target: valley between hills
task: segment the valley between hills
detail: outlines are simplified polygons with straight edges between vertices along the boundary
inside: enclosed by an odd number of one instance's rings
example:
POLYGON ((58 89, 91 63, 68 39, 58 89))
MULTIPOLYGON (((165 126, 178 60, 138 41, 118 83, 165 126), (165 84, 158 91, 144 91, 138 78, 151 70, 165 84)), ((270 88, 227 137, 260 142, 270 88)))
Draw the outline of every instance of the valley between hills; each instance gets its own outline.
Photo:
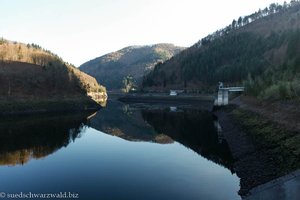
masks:
MULTIPOLYGON (((129 98, 133 97, 143 103, 143 99, 147 99, 147 103, 154 103, 153 96, 158 96, 162 98, 161 103, 168 100, 170 90, 177 90, 183 93, 173 98, 172 102, 185 104, 195 97, 208 97, 215 96, 217 87, 220 81, 227 87, 232 86, 244 86, 245 92, 229 96, 230 105, 222 107, 215 106, 210 112, 217 118, 224 131, 224 136, 233 155, 233 164, 232 169, 240 178, 240 189, 239 194, 244 197, 254 188, 258 186, 290 173, 300 168, 300 39, 300 1, 292 1, 283 5, 272 4, 265 9, 237 19, 227 26, 201 39, 192 46, 187 48, 165 43, 140 46, 130 46, 92 59, 77 67, 63 60, 57 55, 35 44, 26 44, 5 39, 0 39, 0 116, 46 113, 97 111, 105 106, 110 93, 117 94, 115 100, 120 97, 129 98)), ((100 119, 99 124, 94 122, 93 126, 127 140, 138 140, 138 134, 127 135, 120 130, 109 126, 107 120, 100 119)), ((159 121, 152 120, 151 116, 158 116, 163 119, 168 116, 159 112, 144 111, 144 118, 148 120, 150 124, 161 125, 159 121)), ((154 140, 159 143, 173 143, 172 137, 159 135, 153 138, 145 134, 146 141, 154 140)), ((54 144, 48 149, 52 154, 58 147, 54 144)), ((118 122, 131 115, 126 113, 119 118, 118 122)), ((134 125, 142 122, 131 119, 135 131, 134 125)), ((205 154, 193 146, 198 154, 205 154)), ((32 150, 36 157, 44 157, 32 150)), ((218 160, 212 156, 208 155, 213 160, 218 160)), ((164 127, 171 132, 172 128, 164 127)), ((28 154, 24 162, 30 158, 28 154)), ((164 132, 159 127, 157 131, 164 132)), ((180 138, 176 134, 173 138, 180 138)), ((64 141, 70 138, 63 138, 64 141)))

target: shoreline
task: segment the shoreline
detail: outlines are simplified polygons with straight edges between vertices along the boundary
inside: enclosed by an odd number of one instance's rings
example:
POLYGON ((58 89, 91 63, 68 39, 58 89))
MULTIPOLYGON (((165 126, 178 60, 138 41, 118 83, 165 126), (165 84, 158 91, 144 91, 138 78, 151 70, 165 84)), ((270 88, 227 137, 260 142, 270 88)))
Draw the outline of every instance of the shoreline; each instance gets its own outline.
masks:
MULTIPOLYGON (((274 180, 291 173, 300 168, 300 161, 299 157, 300 153, 300 145, 297 144, 300 137, 300 132, 296 129, 291 130, 290 127, 285 126, 285 123, 280 123, 271 117, 266 115, 271 113, 259 111, 264 111, 264 107, 255 106, 244 102, 237 104, 233 100, 232 104, 226 107, 217 108, 213 113, 217 117, 222 128, 223 134, 228 143, 229 147, 234 158, 234 170, 240 179, 240 189, 239 193, 243 198, 248 196, 253 189, 274 180)), ((288 111, 281 110, 281 112, 286 112, 288 111)), ((284 113, 283 115, 288 115, 288 113, 284 113)))
POLYGON ((298 187, 298 183, 300 179, 300 169, 297 170, 292 172, 288 174, 261 185, 255 187, 249 191, 249 195, 244 198, 244 200, 249 200, 264 199, 268 198, 269 199, 273 199, 290 200, 295 199, 295 200, 299 197, 297 193, 299 192, 297 188, 298 187))
MULTIPOLYGON (((213 101, 214 97, 210 95, 188 95, 170 96, 166 94, 132 94, 128 95, 120 94, 115 95, 109 95, 109 100, 117 100, 128 104, 135 103, 140 103, 163 104, 170 106, 190 105, 210 112, 217 117, 234 160, 233 170, 240 179, 240 187, 239 194, 244 198, 248 197, 257 188, 271 181, 271 182, 300 168, 300 145, 296 144, 299 140, 289 141, 295 138, 300 138, 300 132, 293 132, 282 124, 277 124, 277 121, 273 121, 271 116, 268 118, 262 115, 269 112, 262 112, 263 108, 249 103, 248 101, 243 102, 239 99, 233 99, 230 105, 223 107, 213 107, 213 101), (273 131, 279 131, 279 136, 278 140, 273 140, 273 131), (288 145, 295 145, 290 148, 284 146, 288 141, 288 145), (291 151, 296 148, 296 154, 291 151), (280 136, 280 134, 288 134, 289 138, 286 135, 280 136), (246 124, 251 122, 255 124, 246 124)), ((29 101, 0 101, 0 117, 13 116, 35 115, 49 113, 75 113, 87 111, 98 111, 102 106, 89 99, 72 98, 74 99, 54 99, 29 101)))
POLYGON ((256 103, 252 98, 244 97, 241 101, 240 97, 231 100, 229 106, 217 107, 213 107, 213 96, 188 96, 171 96, 158 94, 154 95, 148 94, 144 95, 134 94, 118 97, 117 99, 125 103, 149 103, 156 104, 158 103, 171 105, 181 105, 188 104, 211 112, 217 117, 222 128, 223 135, 228 143, 229 147, 234 159, 234 171, 240 179, 240 188, 239 193, 243 198, 247 196, 252 189, 273 180, 288 174, 300 168, 300 160, 298 159, 300 154, 300 145, 295 144, 300 138, 300 133, 296 127, 297 123, 297 117, 291 128, 286 125, 290 123, 290 117, 295 116, 295 112, 291 115, 289 111, 291 110, 292 104, 279 102, 270 104, 265 103, 256 103), (282 117, 274 118, 272 109, 277 106, 276 114, 282 117), (288 109, 283 106, 289 105, 288 109), (296 154, 292 151, 296 149, 296 154), (290 147, 290 144, 295 145, 290 147))
POLYGON ((85 99, 64 99, 60 100, 52 99, 47 100, 37 100, 31 101, 33 100, 13 101, 0 101, 0 117, 11 116, 15 116, 34 115, 48 113, 67 113, 89 111, 96 111, 102 108, 99 104, 91 100, 85 99))
POLYGON ((239 195, 243 196, 247 195, 250 190, 251 189, 256 186, 262 184, 267 181, 257 180, 258 177, 261 177, 264 173, 264 162, 256 162, 257 156, 256 154, 257 150, 251 139, 245 132, 240 130, 230 117, 228 111, 222 110, 222 109, 213 112, 217 117, 222 130, 223 135, 227 142, 232 155, 234 159, 234 171, 240 179, 240 186, 239 195), (253 177, 253 175, 257 175, 257 177, 253 177), (257 181, 257 183, 253 182, 257 181))
POLYGON ((185 95, 171 96, 167 94, 132 94, 128 95, 123 95, 113 97, 115 98, 119 101, 130 104, 133 103, 141 103, 162 104, 167 104, 171 106, 188 105, 196 106, 207 111, 208 111, 212 112, 213 108, 214 97, 210 95, 185 95))

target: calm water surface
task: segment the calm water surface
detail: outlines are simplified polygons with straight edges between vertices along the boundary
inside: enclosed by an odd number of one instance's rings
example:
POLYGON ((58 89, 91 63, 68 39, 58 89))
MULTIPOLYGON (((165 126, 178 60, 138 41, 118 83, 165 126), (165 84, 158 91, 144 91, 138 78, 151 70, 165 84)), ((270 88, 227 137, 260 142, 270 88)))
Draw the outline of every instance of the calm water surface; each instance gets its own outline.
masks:
POLYGON ((111 101, 95 115, 88 114, 51 115, 35 117, 11 118, 0 119, 0 192, 11 193, 29 192, 36 193, 47 193, 70 192, 79 194, 80 199, 116 200, 129 199, 145 200, 149 199, 164 200, 190 199, 217 200, 231 200, 240 199, 237 193, 239 189, 239 179, 232 171, 232 159, 225 140, 217 130, 217 122, 210 113, 195 108, 154 105, 150 106, 141 104, 129 105, 111 101))

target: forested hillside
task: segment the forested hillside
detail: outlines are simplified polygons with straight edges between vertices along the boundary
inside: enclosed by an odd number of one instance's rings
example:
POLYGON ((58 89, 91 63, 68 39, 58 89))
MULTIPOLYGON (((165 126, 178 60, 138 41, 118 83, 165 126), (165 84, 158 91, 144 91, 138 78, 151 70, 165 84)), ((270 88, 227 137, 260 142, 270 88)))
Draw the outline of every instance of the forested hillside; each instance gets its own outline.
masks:
POLYGON ((144 77, 142 85, 144 90, 166 90, 171 88, 191 90, 205 92, 213 92, 220 80, 227 85, 239 85, 243 84, 246 88, 248 94, 264 99, 286 99, 299 98, 300 94, 300 1, 291 1, 289 4, 285 3, 283 5, 273 4, 248 16, 240 17, 236 20, 226 27, 202 39, 196 44, 180 53, 162 64, 157 64, 152 72, 148 75, 144 77))
POLYGON ((94 105, 94 101, 98 101, 98 98, 106 93, 105 88, 97 83, 94 78, 82 72, 70 64, 66 63, 56 55, 43 49, 39 46, 34 44, 24 44, 1 39, 0 44, 0 102, 1 100, 0 112, 21 112, 26 111, 30 112, 34 110, 46 110, 51 107, 51 109, 80 109, 94 105))
POLYGON ((143 76, 153 70, 155 64, 162 62, 170 58, 181 51, 184 48, 175 46, 171 44, 155 44, 157 45, 143 46, 133 46, 127 47, 115 52, 110 53, 100 57, 94 59, 85 63, 80 66, 80 70, 81 70, 93 76, 100 82, 106 86, 109 90, 118 89, 122 88, 128 91, 137 84, 140 84, 143 76))

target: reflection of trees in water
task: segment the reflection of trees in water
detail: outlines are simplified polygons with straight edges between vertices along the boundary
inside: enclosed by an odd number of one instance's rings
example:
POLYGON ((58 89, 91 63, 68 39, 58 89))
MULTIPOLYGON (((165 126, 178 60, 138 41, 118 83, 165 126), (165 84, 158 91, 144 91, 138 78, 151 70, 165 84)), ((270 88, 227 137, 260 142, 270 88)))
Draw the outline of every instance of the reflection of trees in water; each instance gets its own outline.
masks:
POLYGON ((232 158, 226 142, 222 136, 217 130, 214 123, 214 119, 211 113, 195 109, 191 109, 187 108, 183 109, 177 109, 169 108, 163 109, 164 106, 160 105, 151 106, 146 104, 130 105, 125 105, 119 102, 110 101, 107 106, 107 107, 99 111, 95 117, 90 122, 90 126, 105 133, 112 135, 131 141, 146 141, 160 143, 162 144, 171 143, 175 140, 205 157, 230 169, 232 169, 232 158))
POLYGON ((159 134, 153 130, 153 127, 146 123, 142 117, 140 109, 134 108, 128 105, 124 105, 123 103, 115 101, 109 101, 107 107, 100 110, 97 114, 90 122, 90 126, 105 133, 122 138, 123 139, 131 141, 145 141, 161 143, 171 143, 174 141, 166 135, 159 134))
POLYGON ((56 115, 46 115, 17 118, 0 119, 0 165, 15 165, 27 163, 30 159, 39 159, 53 153, 62 147, 66 146, 80 136, 82 129, 87 122, 88 113, 84 114, 73 114, 54 116, 56 115))
POLYGON ((158 133, 162 133, 167 135, 174 140, 193 150, 199 154, 232 170, 233 160, 227 144, 225 140, 220 138, 214 125, 214 121, 213 117, 211 113, 193 109, 186 109, 179 112, 171 112, 166 109, 164 110, 160 109, 150 110, 144 109, 142 111, 142 115, 145 121, 151 125, 158 133))

